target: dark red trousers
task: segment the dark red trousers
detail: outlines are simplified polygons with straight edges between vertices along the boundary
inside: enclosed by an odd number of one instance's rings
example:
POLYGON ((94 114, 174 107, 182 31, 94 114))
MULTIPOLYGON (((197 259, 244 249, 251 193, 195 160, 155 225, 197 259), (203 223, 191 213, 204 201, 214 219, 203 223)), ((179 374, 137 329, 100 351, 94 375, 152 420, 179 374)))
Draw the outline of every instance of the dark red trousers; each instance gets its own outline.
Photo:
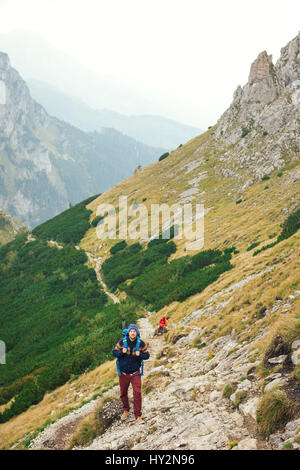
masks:
POLYGON ((128 389, 131 382, 133 389, 134 408, 134 412, 135 418, 141 416, 142 401, 141 384, 141 378, 140 371, 137 371, 134 375, 126 374, 121 373, 121 376, 119 376, 120 392, 120 397, 125 411, 129 411, 130 408, 128 396, 128 389))

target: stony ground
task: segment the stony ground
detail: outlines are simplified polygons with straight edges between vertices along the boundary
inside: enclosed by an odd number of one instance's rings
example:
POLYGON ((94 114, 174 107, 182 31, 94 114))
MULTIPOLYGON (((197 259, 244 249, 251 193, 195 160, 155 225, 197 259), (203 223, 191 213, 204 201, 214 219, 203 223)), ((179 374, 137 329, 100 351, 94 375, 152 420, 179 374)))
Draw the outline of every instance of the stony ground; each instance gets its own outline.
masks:
MULTIPOLYGON (((143 408, 143 425, 136 425, 133 414, 124 422, 117 421, 101 436, 95 440, 87 449, 177 449, 226 449, 234 441, 239 442, 235 448, 246 449, 268 448, 266 444, 256 437, 255 415, 258 385, 252 377, 244 378, 247 373, 256 363, 246 361, 251 356, 248 352, 249 346, 240 347, 231 337, 220 338, 208 347, 199 349, 186 347, 200 331, 194 329, 188 337, 181 338, 177 343, 174 356, 166 360, 166 364, 151 369, 151 364, 147 366, 146 385, 153 383, 154 389, 144 395, 143 408), (233 381, 237 383, 237 391, 246 391, 247 398, 238 410, 233 404, 234 396, 229 399, 222 398, 222 392, 226 384, 233 381), (216 354, 211 360, 206 359, 212 347, 216 354), (233 348, 238 348, 238 352, 226 357, 233 348)), ((152 356, 161 346, 161 339, 149 339, 152 356)), ((140 326, 143 332, 151 329, 145 318, 140 326)))
MULTIPOLYGON (((191 343, 202 331, 195 327, 188 336, 180 338, 172 348, 172 354, 168 359, 160 354, 163 348, 167 354, 170 346, 166 345, 162 336, 153 336, 154 330, 148 319, 144 317, 139 323, 143 338, 148 342, 152 358, 145 362, 144 373, 143 419, 145 424, 136 424, 132 411, 125 422, 116 419, 109 428, 90 445, 85 449, 98 450, 137 449, 185 449, 200 450, 207 449, 224 450, 233 446, 233 449, 269 449, 280 448, 292 440, 300 426, 300 419, 290 422, 284 431, 272 436, 268 442, 261 439, 257 433, 255 417, 257 404, 262 391, 261 384, 251 372, 257 364, 251 359, 255 351, 250 351, 251 344, 238 344, 231 335, 219 338, 209 345, 198 348, 192 347, 191 343), (229 383, 234 383, 236 390, 227 398, 223 398, 223 389, 229 383), (153 362, 158 354, 163 364, 153 368, 153 362)), ((45 429, 30 445, 30 449, 64 449, 69 445, 71 437, 81 420, 94 411, 99 405, 99 400, 94 400, 45 429)), ((108 391, 107 396, 119 398, 119 386, 108 391)), ((270 382, 278 380, 278 374, 269 376, 270 382)), ((130 397, 132 402, 132 391, 130 397)))
MULTIPOLYGON (((252 373, 258 364, 255 360, 256 349, 252 349, 252 343, 245 342, 241 344, 236 341, 233 335, 224 336, 206 344, 203 339, 203 330, 196 327, 192 327, 188 336, 180 335, 174 340, 174 344, 166 343, 163 336, 154 336, 154 329, 149 320, 150 312, 148 316, 139 320, 139 326, 142 338, 147 342, 151 355, 149 360, 144 362, 143 393, 143 424, 136 424, 132 410, 125 422, 120 421, 119 400, 119 385, 113 388, 104 395, 114 398, 118 405, 112 413, 114 417, 105 432, 94 440, 86 449, 112 450, 123 449, 144 449, 149 450, 188 449, 197 450, 212 449, 216 450, 229 449, 279 449, 292 441, 294 448, 300 448, 299 444, 295 443, 295 438, 300 428, 300 418, 288 423, 284 431, 273 434, 267 442, 257 434, 256 417, 256 408, 263 391, 284 384, 287 379, 283 372, 269 375, 267 384, 252 373), (233 390, 224 398, 223 391, 228 384, 233 384, 233 390), (194 343, 196 338, 200 338, 196 348, 194 343)), ((70 445, 72 437, 82 420, 92 414, 99 406, 102 398, 90 402, 51 425, 38 435, 30 444, 30 449, 66 449, 70 445)), ((183 324, 202 314, 204 309, 207 316, 213 308, 209 302, 203 309, 194 312, 183 320, 183 324)), ((219 302, 232 293, 225 290, 209 300, 219 302)), ((109 294, 107 288, 99 276, 99 267, 96 262, 96 272, 99 282, 109 294)), ((269 359, 271 361, 281 361, 282 356, 269 359)), ((129 396, 132 403, 132 392, 130 388, 129 396)), ((96 260, 90 258, 94 265, 96 260)))

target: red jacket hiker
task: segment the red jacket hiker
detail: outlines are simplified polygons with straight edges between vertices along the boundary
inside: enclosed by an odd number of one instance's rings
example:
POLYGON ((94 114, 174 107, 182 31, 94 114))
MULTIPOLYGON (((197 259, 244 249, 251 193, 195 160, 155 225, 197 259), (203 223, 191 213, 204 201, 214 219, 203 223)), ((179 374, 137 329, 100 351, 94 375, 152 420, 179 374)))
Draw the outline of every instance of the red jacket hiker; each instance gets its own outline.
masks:
POLYGON ((162 327, 167 327, 167 323, 166 318, 164 315, 159 321, 159 326, 162 327))

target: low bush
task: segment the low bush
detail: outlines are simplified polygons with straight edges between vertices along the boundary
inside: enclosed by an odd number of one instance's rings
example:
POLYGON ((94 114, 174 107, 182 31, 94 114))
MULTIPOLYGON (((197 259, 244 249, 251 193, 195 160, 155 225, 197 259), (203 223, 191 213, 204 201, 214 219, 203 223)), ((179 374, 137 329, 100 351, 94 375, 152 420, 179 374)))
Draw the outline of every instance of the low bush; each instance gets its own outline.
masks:
POLYGON ((288 216, 281 226, 282 229, 280 235, 278 236, 276 241, 270 244, 263 246, 260 250, 256 250, 253 254, 253 256, 255 256, 261 252, 276 245, 277 244, 281 241, 290 237, 299 230, 300 226, 300 208, 288 216))
POLYGON ((265 438, 269 437, 273 433, 284 428, 285 425, 291 420, 296 417, 300 410, 299 405, 296 404, 289 399, 284 391, 276 389, 273 389, 262 396, 257 408, 257 423, 260 434, 265 438))
POLYGON ((236 392, 234 401, 234 405, 237 409, 239 406, 245 398, 246 398, 247 394, 244 390, 239 390, 241 391, 236 392))
MULTIPOLYGON (((102 269, 106 283, 113 289, 120 287, 121 289, 121 284, 130 279, 133 279, 142 274, 148 266, 152 265, 157 262, 161 264, 166 263, 169 256, 176 251, 176 245, 172 241, 161 239, 155 239, 149 242, 145 251, 140 243, 135 243, 131 245, 127 246, 122 245, 123 248, 114 252, 112 256, 105 261, 102 266, 102 269)), ((114 246, 121 245, 121 242, 114 246)))
MULTIPOLYGON (((98 428, 97 423, 98 425, 98 420, 96 419, 96 415, 92 415, 82 421, 79 428, 72 438, 70 448, 82 446, 82 447, 86 447, 92 443, 95 438, 99 435, 97 432, 98 428)), ((101 433, 101 425, 100 427, 100 435, 101 433)))
POLYGON ((222 393, 222 397, 225 398, 230 398, 231 395, 235 392, 236 388, 236 386, 232 383, 228 383, 224 388, 222 393))
POLYGON ((90 225, 94 227, 96 227, 100 221, 104 219, 104 216, 98 216, 96 217, 92 220, 90 225))
POLYGON ((253 249, 261 243, 262 242, 254 242, 248 247, 247 247, 246 251, 249 251, 253 249))
POLYGON ((112 255, 118 252, 119 251, 123 250, 127 245, 126 241, 124 240, 123 240, 119 242, 110 248, 110 252, 112 255))
POLYGON ((163 160, 169 156, 169 152, 167 152, 163 154, 159 157, 158 161, 162 161, 163 160))
POLYGON ((243 127, 242 130, 241 138, 243 138, 247 135, 249 134, 250 130, 250 129, 243 127))

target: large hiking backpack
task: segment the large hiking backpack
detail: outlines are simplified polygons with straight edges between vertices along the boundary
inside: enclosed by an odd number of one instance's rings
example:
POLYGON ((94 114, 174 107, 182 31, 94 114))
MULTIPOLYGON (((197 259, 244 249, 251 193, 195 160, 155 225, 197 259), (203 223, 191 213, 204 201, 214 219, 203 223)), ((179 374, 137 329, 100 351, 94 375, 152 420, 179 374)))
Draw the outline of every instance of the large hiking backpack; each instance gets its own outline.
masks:
MULTIPOLYGON (((123 347, 127 349, 128 347, 127 338, 128 334, 128 330, 126 329, 124 329, 122 333, 123 337, 123 347)), ((141 340, 139 336, 137 336, 137 341, 135 349, 135 351, 139 351, 141 340)), ((119 365, 119 358, 118 360, 117 358, 116 363, 118 374, 120 377, 121 375, 121 373, 119 365)), ((141 376, 143 376, 143 372, 144 362, 142 359, 141 366, 141 376)))

